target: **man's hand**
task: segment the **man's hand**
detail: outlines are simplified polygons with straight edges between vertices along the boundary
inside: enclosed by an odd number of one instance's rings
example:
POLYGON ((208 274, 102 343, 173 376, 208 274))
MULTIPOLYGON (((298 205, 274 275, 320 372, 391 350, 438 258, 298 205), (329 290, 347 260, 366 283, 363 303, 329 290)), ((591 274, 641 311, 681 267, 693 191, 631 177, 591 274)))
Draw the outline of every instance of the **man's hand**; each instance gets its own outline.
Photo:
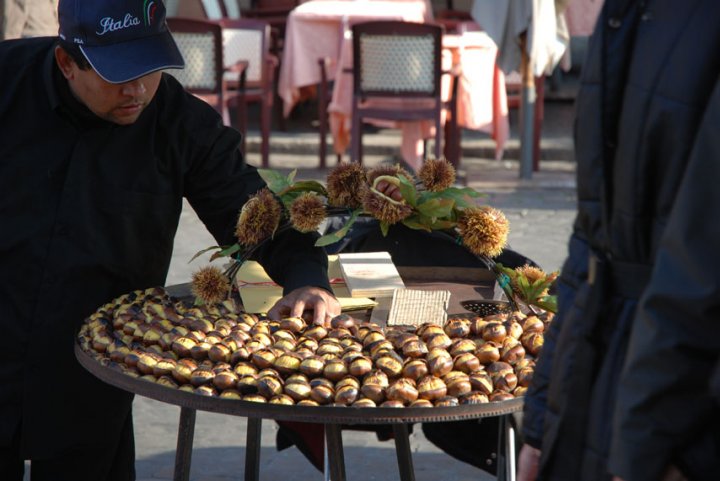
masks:
POLYGON ((302 317, 305 310, 312 310, 313 324, 328 325, 330 320, 341 313, 341 306, 335 297, 330 293, 322 288, 312 287, 303 287, 292 291, 277 302, 268 312, 268 317, 274 320, 277 320, 283 317, 302 317))
POLYGON ((534 481, 537 477, 541 452, 540 450, 526 444, 521 449, 519 454, 517 480, 520 481, 534 481))
POLYGON ((391 198, 396 201, 402 201, 402 195, 399 187, 391 183, 384 180, 380 180, 375 187, 377 191, 391 198))

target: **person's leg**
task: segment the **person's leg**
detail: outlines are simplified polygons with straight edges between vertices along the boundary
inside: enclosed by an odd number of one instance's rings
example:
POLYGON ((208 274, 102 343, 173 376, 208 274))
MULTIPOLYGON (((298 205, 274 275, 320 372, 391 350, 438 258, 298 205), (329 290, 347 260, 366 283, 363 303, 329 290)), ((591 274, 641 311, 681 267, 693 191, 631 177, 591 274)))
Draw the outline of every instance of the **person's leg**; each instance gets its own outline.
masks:
POLYGON ((32 460, 30 469, 31 481, 135 481, 135 455, 132 416, 129 415, 118 441, 115 445, 101 442, 95 443, 88 439, 88 444, 63 453, 52 459, 32 460))
POLYGON ((27 18, 25 28, 23 32, 23 37, 46 36, 53 36, 58 34, 57 4, 56 0, 27 0, 27 18))
POLYGON ((27 9, 25 0, 0 0, 0 41, 10 39, 20 38, 23 33, 27 19, 27 9))
POLYGON ((21 457, 19 451, 19 428, 17 433, 9 446, 0 446, 0 480, 7 481, 22 481, 24 474, 24 461, 21 457))

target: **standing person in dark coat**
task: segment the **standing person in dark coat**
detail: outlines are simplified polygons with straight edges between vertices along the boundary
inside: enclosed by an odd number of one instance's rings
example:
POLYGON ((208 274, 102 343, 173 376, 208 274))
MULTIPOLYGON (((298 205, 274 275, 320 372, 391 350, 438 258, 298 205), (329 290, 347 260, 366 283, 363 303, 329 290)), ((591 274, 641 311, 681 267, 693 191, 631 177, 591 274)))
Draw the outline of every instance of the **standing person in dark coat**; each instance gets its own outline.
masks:
POLYGON ((720 207, 720 78, 720 2, 713 0, 607 0, 590 43, 577 102, 576 140, 578 211, 567 259, 558 283, 559 311, 549 331, 525 405, 523 433, 526 444, 520 454, 519 479, 586 481, 610 479, 613 474, 626 481, 659 480, 674 471, 689 479, 720 480, 719 410, 710 393, 709 381, 720 350, 720 225, 715 218, 720 207))
MULTIPOLYGON (((56 36, 0 42, 0 305, 0 330, 4 342, 0 354, 0 480, 22 481, 25 459, 31 459, 32 481, 130 481, 135 479, 131 394, 105 384, 80 367, 73 354, 76 333, 83 319, 104 303, 132 290, 164 285, 184 196, 221 246, 233 243, 238 213, 247 199, 265 185, 254 168, 246 164, 239 149, 242 134, 226 126, 212 107, 184 91, 181 85, 161 69, 183 67, 183 60, 166 26, 163 2, 132 0, 94 1, 61 0, 59 8, 60 41, 56 36)), ((316 237, 291 230, 263 246, 257 257, 271 276, 284 287, 285 295, 271 312, 273 318, 283 310, 299 316, 305 307, 313 310, 316 323, 340 312, 338 301, 330 294, 325 253, 313 245, 316 237)))

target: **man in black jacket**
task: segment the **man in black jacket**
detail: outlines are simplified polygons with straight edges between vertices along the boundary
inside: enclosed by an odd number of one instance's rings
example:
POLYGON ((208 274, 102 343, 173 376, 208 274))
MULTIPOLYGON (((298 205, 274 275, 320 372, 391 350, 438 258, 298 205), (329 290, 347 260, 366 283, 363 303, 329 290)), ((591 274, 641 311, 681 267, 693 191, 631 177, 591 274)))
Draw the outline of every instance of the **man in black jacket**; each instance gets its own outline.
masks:
MULTIPOLYGON (((0 290, 0 331, 3 339, 0 366, 0 480, 19 481, 23 476, 23 459, 32 459, 32 481, 74 481, 131 480, 135 478, 131 395, 98 381, 78 364, 73 355, 74 338, 81 321, 103 303, 130 291, 164 284, 183 201, 185 196, 220 245, 232 243, 238 212, 249 197, 264 186, 256 170, 245 163, 239 149, 241 134, 222 125, 221 118, 210 106, 186 93, 178 82, 160 69, 183 67, 183 60, 165 24, 165 11, 161 1, 63 2, 59 5, 60 37, 8 41, 0 44, 0 290)), ((313 310, 317 323, 339 312, 339 305, 329 291, 326 254, 314 246, 315 236, 288 231, 263 247, 256 257, 287 294, 270 313, 300 315, 305 307, 313 310)))
POLYGON ((628 481, 657 481, 679 472, 690 480, 720 479, 720 412, 708 386, 720 352, 720 271, 717 267, 720 224, 713 218, 720 204, 717 182, 720 177, 720 58, 717 54, 720 44, 720 3, 715 0, 606 0, 591 41, 577 100, 576 155, 578 166, 578 213, 558 287, 559 311, 545 339, 545 344, 525 403, 523 433, 526 445, 520 453, 520 480, 609 480, 613 474, 628 481))

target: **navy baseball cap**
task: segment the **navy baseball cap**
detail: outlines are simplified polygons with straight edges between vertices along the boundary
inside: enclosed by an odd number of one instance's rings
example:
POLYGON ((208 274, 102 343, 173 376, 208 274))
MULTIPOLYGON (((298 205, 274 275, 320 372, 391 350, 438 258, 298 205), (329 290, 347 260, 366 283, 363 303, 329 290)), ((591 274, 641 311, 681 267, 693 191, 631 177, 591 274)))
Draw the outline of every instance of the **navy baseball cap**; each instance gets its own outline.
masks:
POLYGON ((111 83, 124 83, 162 69, 173 68, 184 68, 183 58, 167 26, 166 19, 166 11, 162 0, 60 0, 58 8, 59 36, 64 40, 78 45, 92 67, 103 79, 111 83))

